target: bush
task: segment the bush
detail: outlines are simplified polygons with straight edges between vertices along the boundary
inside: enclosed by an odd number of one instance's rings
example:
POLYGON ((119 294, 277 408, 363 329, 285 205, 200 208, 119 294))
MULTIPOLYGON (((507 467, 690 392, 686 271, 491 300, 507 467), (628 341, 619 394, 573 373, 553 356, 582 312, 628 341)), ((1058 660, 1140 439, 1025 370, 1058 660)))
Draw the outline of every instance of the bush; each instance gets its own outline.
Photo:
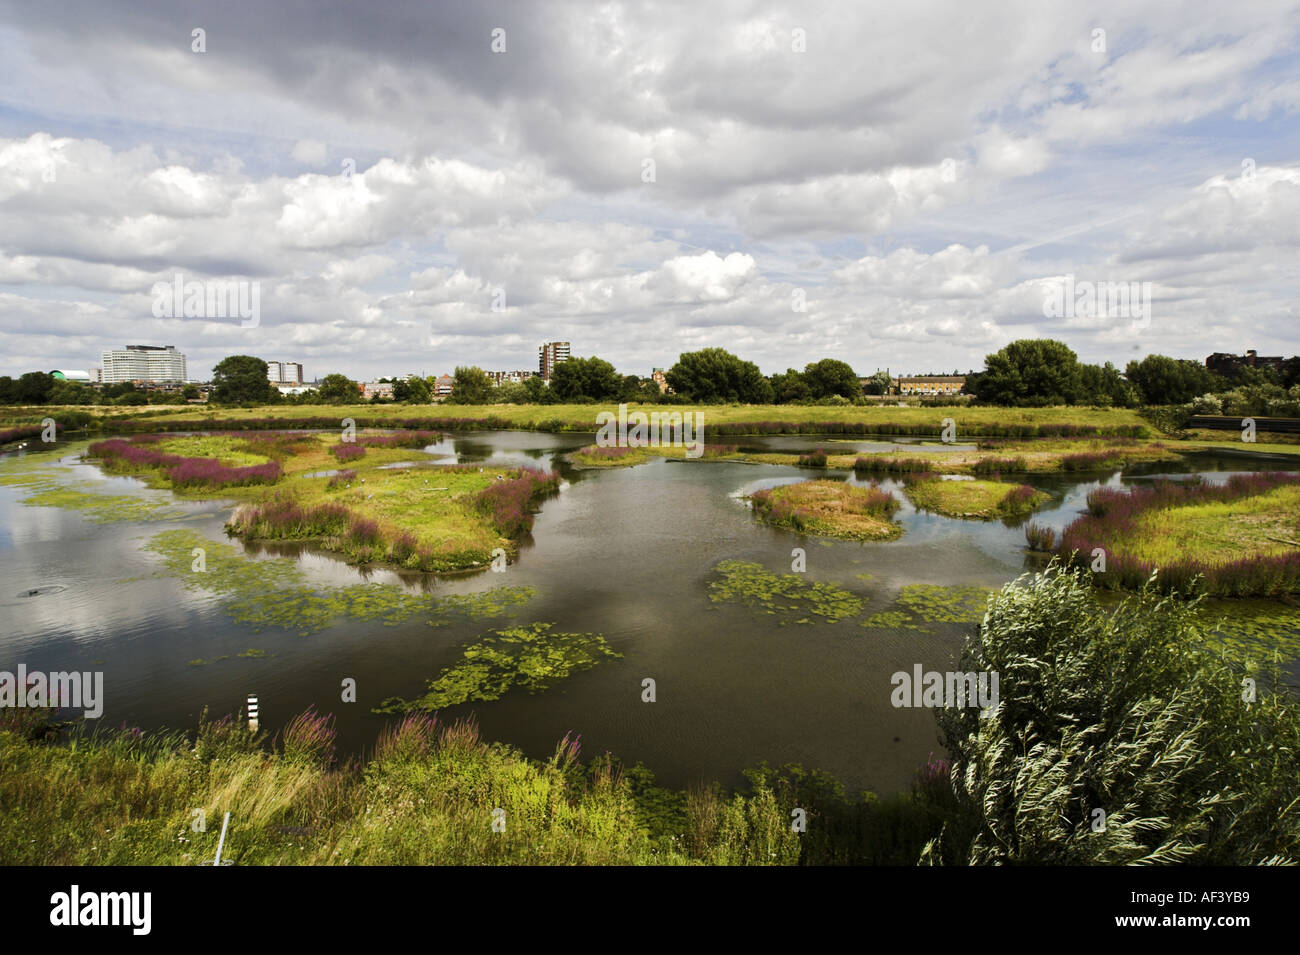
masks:
POLYGON ((949 779, 957 802, 943 835, 926 846, 927 861, 960 864, 1143 864, 1247 865, 1295 861, 1300 855, 1300 710, 1274 670, 1253 702, 1243 702, 1242 671, 1205 647, 1196 601, 1165 599, 1148 589, 1110 609, 1100 604, 1085 576, 1054 563, 1045 572, 1008 585, 991 599, 983 626, 967 641, 958 670, 1000 674, 998 698, 984 719, 974 707, 936 709, 943 742, 953 758, 949 779), (1093 829, 1098 809, 1105 813, 1105 827, 1093 829))

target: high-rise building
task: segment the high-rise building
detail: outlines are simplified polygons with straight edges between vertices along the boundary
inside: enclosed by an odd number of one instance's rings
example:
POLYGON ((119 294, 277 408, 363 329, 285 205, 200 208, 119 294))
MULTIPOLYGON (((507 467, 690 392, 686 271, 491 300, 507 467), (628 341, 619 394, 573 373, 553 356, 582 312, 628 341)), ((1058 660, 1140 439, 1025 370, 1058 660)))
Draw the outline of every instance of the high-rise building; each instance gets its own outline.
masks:
POLYGON ((303 366, 299 363, 293 362, 267 361, 267 368, 268 381, 277 384, 300 385, 303 383, 303 366))
POLYGON ((570 356, 570 342, 549 342, 539 346, 539 373, 542 378, 549 381, 555 365, 568 360, 570 356))
POLYGON ((102 381, 107 384, 135 381, 148 382, 183 382, 187 380, 186 357, 173 346, 129 345, 122 349, 106 350, 102 351, 102 381))

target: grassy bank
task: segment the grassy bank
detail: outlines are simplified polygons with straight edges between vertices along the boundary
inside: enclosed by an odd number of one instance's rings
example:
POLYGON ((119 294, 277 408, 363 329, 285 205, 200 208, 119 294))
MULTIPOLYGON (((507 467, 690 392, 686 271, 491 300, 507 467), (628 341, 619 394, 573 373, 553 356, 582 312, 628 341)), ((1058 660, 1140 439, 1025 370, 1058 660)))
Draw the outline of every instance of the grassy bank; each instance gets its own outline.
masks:
POLYGON ((899 505, 893 495, 876 487, 865 488, 827 480, 813 480, 754 492, 750 498, 755 513, 766 523, 812 535, 844 539, 877 541, 894 539, 901 535, 902 527, 891 519, 899 505))
POLYGON ((1088 513, 1065 528, 1058 550, 1066 558, 1075 553, 1080 564, 1091 567, 1099 550, 1104 554, 1104 568, 1092 574, 1096 585, 1113 589, 1137 589, 1158 569, 1161 588, 1187 591, 1198 575, 1207 593, 1228 596, 1273 596, 1300 591, 1300 474, 1234 474, 1224 484, 1212 485, 1198 479, 1179 482, 1158 481, 1149 486, 1128 489, 1100 488, 1088 493, 1088 513))
MULTIPOLYGON (((787 405, 666 405, 630 404, 629 409, 675 416, 690 411, 702 413, 707 437, 738 434, 873 434, 939 437, 946 419, 953 419, 959 441, 976 435, 1030 437, 1108 435, 1147 436, 1155 430, 1133 410, 1075 407, 1029 408, 966 407, 939 408, 879 406, 818 407, 787 405)), ((267 406, 248 409, 238 408, 154 407, 138 412, 92 408, 75 409, 75 426, 101 430, 138 431, 184 428, 239 429, 319 428, 338 429, 343 418, 352 418, 358 426, 444 430, 514 429, 595 433, 597 413, 617 408, 614 404, 499 405, 360 405, 267 406)), ((58 419, 63 409, 55 408, 8 409, 8 419, 17 424, 30 424, 47 415, 58 419)))
POLYGON ((915 507, 950 517, 972 519, 987 519, 1024 516, 1051 499, 1049 495, 1028 485, 989 480, 945 480, 933 475, 917 479, 907 480, 904 491, 915 507))
POLYGON ((332 720, 309 711, 291 722, 274 741, 251 734, 237 720, 204 721, 196 734, 146 734, 127 729, 74 738, 68 746, 41 741, 38 725, 0 727, 0 802, 5 806, 5 825, 0 828, 0 865, 188 865, 212 862, 224 812, 232 813, 223 856, 242 865, 415 865, 814 864, 825 863, 912 864, 941 824, 945 765, 925 767, 911 793, 885 799, 850 797, 831 778, 795 767, 754 770, 747 792, 727 793, 714 784, 683 791, 660 788, 644 767, 625 768, 607 754, 583 764, 579 737, 565 736, 549 760, 530 760, 509 746, 482 742, 472 724, 439 725, 435 717, 415 713, 384 730, 365 762, 335 763, 332 720), (808 812, 809 832, 793 833, 790 820, 794 806, 808 812), (206 831, 195 831, 201 809, 206 831))

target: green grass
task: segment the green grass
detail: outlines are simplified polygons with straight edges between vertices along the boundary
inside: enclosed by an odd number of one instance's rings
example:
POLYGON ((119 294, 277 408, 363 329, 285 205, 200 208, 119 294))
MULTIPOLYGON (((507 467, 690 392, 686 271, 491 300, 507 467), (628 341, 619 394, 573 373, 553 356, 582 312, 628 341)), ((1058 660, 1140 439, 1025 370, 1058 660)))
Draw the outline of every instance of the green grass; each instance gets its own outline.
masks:
POLYGON ((625 776, 616 761, 604 756, 582 765, 575 740, 563 739, 551 760, 531 761, 509 746, 481 742, 472 724, 438 727, 432 719, 416 716, 384 731, 365 767, 332 768, 300 747, 267 752, 265 736, 253 737, 237 721, 203 722, 194 741, 178 734, 104 733, 63 746, 28 741, 17 732, 0 728, 0 802, 5 808, 5 825, 0 828, 0 865, 196 865, 213 860, 223 812, 232 814, 223 856, 241 865, 429 865, 791 864, 800 860, 800 836, 790 831, 789 810, 761 782, 752 794, 725 796, 716 786, 668 796, 673 812, 663 813, 664 796, 644 769, 625 776), (493 814, 504 809, 505 832, 493 832, 493 814), (205 831, 195 831, 201 810, 205 831))
POLYGON ((215 459, 226 465, 239 467, 263 464, 271 459, 265 455, 251 452, 247 447, 247 443, 243 438, 223 435, 193 435, 165 439, 156 445, 159 452, 187 457, 198 457, 215 459))
POLYGON ((862 487, 829 480, 811 480, 755 492, 751 497, 755 512, 765 522, 811 535, 853 540, 881 541, 895 539, 902 534, 902 526, 891 519, 899 504, 892 495, 875 487, 862 487))
POLYGON ((905 493, 917 508, 956 518, 975 519, 988 519, 1017 516, 1029 513, 1050 499, 1050 495, 1036 490, 1031 498, 1016 500, 1013 496, 1021 485, 987 480, 953 480, 933 479, 912 482, 906 485, 905 493))
MULTIPOLYGON (((1060 406, 1048 408, 953 407, 837 406, 754 405, 656 405, 631 403, 629 409, 649 412, 681 413, 695 410, 704 413, 705 435, 711 426, 759 422, 778 422, 793 425, 828 422, 901 424, 939 436, 944 418, 954 418, 959 440, 979 433, 995 433, 1010 426, 1066 425, 1103 427, 1140 427, 1150 434, 1150 426, 1134 410, 1060 406)), ((602 404, 508 405, 303 405, 244 408, 196 408, 192 406, 150 406, 148 419, 163 428, 202 426, 220 428, 220 422, 262 418, 322 417, 340 420, 346 417, 392 421, 420 417, 439 417, 469 420, 496 417, 511 428, 553 430, 558 423, 562 430, 596 432, 596 414, 616 408, 617 402, 602 404)), ((108 424, 142 418, 139 412, 93 408, 96 417, 108 424)), ((15 422, 25 421, 34 410, 14 408, 9 414, 15 422)), ((34 409, 45 414, 50 409, 34 409)))
POLYGON ((1276 555, 1295 550, 1298 544, 1282 542, 1300 540, 1300 487, 1290 486, 1275 489, 1267 493, 1228 502, 1217 502, 1150 510, 1137 516, 1134 533, 1122 535, 1112 544, 1115 548, 1161 566, 1189 559, 1211 564, 1221 564, 1247 557, 1276 555))

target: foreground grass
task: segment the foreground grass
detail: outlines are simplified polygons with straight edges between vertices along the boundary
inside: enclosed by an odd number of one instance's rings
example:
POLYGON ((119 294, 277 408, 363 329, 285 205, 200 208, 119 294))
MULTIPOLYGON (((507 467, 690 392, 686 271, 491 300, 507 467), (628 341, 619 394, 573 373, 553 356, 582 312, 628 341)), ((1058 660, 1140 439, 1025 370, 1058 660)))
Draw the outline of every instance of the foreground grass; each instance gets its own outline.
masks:
POLYGON ((950 517, 970 519, 990 519, 1002 517, 1016 517, 1030 513, 1050 499, 1050 495, 1026 485, 987 480, 945 480, 940 477, 924 480, 907 482, 904 492, 916 507, 950 517))
POLYGON ((5 825, 0 828, 0 865, 187 865, 212 863, 223 813, 232 813, 223 856, 243 865, 557 865, 696 864, 759 865, 827 862, 912 863, 940 826, 940 774, 931 767, 911 793, 885 800, 850 798, 828 777, 793 767, 751 772, 751 792, 727 794, 714 784, 683 791, 658 788, 645 768, 626 769, 607 755, 583 765, 577 738, 564 738, 549 761, 529 760, 511 747, 483 742, 471 724, 442 727, 432 717, 413 715, 385 730, 365 765, 334 766, 331 720, 308 713, 291 723, 273 748, 232 721, 202 722, 196 737, 123 731, 76 738, 67 746, 35 741, 14 728, 0 728, 0 800, 5 808, 5 825), (791 810, 804 807, 811 823, 807 835, 791 831, 791 810), (201 812, 206 831, 195 831, 201 812))

